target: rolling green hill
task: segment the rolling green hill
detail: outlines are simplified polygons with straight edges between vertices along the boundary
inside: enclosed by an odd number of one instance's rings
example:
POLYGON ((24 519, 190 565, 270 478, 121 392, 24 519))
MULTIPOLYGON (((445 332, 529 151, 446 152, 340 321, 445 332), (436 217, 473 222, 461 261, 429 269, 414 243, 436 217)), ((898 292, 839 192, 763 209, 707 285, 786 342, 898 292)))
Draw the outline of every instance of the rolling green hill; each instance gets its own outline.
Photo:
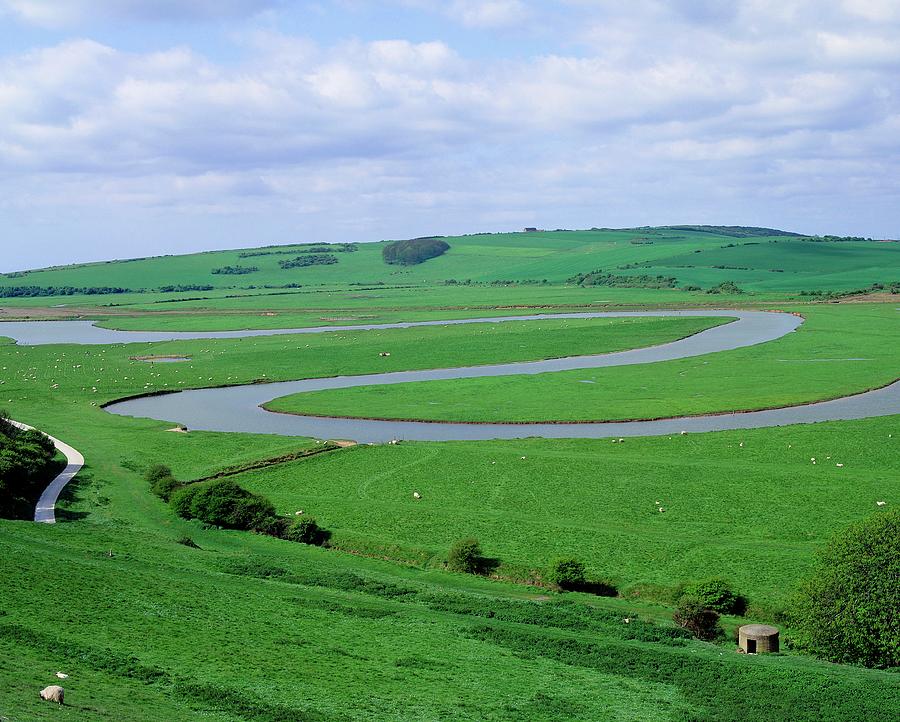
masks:
MULTIPOLYGON (((57 526, 0 520, 0 720, 190 720, 282 722, 317 720, 661 720, 895 720, 900 714, 898 674, 821 662, 797 651, 790 613, 793 595, 821 543, 848 523, 900 502, 897 417, 656 439, 419 443, 334 449, 311 440, 259 434, 172 433, 175 422, 112 416, 101 404, 127 396, 176 389, 513 361, 609 351, 664 342, 718 323, 722 318, 524 321, 487 327, 458 326, 101 346, 21 346, 0 338, 0 409, 71 444, 84 454, 87 465, 63 495, 57 526), (184 521, 150 491, 142 474, 162 462, 183 482, 222 474, 271 499, 285 517, 303 508, 333 534, 329 549, 184 521), (745 617, 723 617, 724 636, 713 642, 694 641, 672 623, 673 604, 683 584, 722 575, 750 604, 745 617), (614 583, 619 597, 560 592, 540 584, 549 561, 562 554, 582 558, 592 578, 614 583), (783 654, 754 657, 734 653, 733 630, 747 621, 777 623, 783 630, 783 654), (449 573, 443 565, 451 542, 474 533, 495 563, 492 577, 449 573), (46 705, 36 695, 65 671, 66 706, 46 705), (139 357, 185 356, 184 364, 151 364, 139 357), (298 462, 298 451, 329 449, 298 462)), ((896 378, 896 296, 834 305, 800 291, 846 291, 898 280, 899 244, 809 239, 766 228, 671 227, 476 235, 450 238, 447 253, 414 266, 387 265, 378 242, 347 248, 273 247, 82 265, 0 276, 0 289, 32 287, 60 294, 0 298, 0 318, 90 317, 109 327, 183 330, 286 327, 457 318, 613 307, 758 307, 801 312, 808 322, 780 341, 702 358, 637 367, 327 393, 278 401, 295 411, 310 403, 354 413, 415 408, 434 418, 573 418, 600 407, 604 415, 651 415, 790 403, 855 391, 896 378), (621 276, 675 277, 675 288, 622 287, 621 276), (616 277, 616 286, 580 286, 567 279, 596 271, 616 277), (706 293, 727 280, 744 292, 706 293), (335 262, 294 261, 329 254, 335 262), (125 292, 90 295, 97 287, 125 292)))
POLYGON ((900 244, 859 241, 827 244, 766 229, 733 231, 716 227, 672 227, 635 229, 486 234, 443 238, 451 247, 444 255, 410 267, 385 264, 381 255, 386 242, 353 244, 353 253, 336 244, 332 253, 306 253, 312 246, 295 245, 96 263, 16 273, 0 277, 0 290, 25 287, 82 289, 115 287, 133 291, 187 287, 190 294, 208 288, 246 292, 268 286, 364 284, 419 285, 450 281, 485 283, 503 281, 565 283, 570 277, 599 269, 616 275, 633 276, 644 274, 674 276, 680 286, 697 285, 708 288, 730 279, 746 290, 792 292, 807 290, 846 290, 900 280, 900 244), (329 256, 334 262, 323 265, 290 266, 293 260, 329 256), (241 272, 213 273, 231 268, 241 272))

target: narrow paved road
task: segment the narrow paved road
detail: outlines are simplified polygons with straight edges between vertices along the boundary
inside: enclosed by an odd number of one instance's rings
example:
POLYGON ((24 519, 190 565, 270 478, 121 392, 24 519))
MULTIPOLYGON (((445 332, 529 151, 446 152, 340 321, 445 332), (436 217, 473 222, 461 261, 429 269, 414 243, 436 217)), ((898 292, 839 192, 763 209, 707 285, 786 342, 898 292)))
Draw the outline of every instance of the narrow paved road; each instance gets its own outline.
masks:
MULTIPOLYGON (((67 444, 51 436, 47 435, 54 444, 55 448, 66 457, 67 465, 63 471, 51 481, 39 498, 35 509, 34 522, 52 524, 56 523, 55 512, 55 506, 64 487, 74 478, 84 465, 84 458, 81 453, 67 444)), ((16 426, 24 430, 31 430, 35 428, 15 421, 10 421, 16 426)))

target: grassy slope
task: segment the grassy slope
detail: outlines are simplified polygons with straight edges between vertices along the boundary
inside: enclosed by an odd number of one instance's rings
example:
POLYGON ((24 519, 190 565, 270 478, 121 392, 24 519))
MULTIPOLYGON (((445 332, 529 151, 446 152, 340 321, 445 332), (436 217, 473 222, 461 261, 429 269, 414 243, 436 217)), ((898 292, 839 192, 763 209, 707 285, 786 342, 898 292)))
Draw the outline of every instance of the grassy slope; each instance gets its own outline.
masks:
POLYGON ((728 352, 656 364, 542 374, 366 387, 294 395, 271 402, 267 408, 295 413, 392 418, 475 421, 609 420, 664 417, 794 404, 839 396, 887 384, 899 376, 895 350, 900 342, 896 310, 889 304, 812 306, 801 309, 807 320, 797 331, 777 341, 728 352))
POLYGON ((611 578, 620 588, 649 591, 722 574, 754 603, 768 606, 784 604, 809 568, 814 550, 837 529, 876 510, 879 499, 900 504, 900 439, 888 437, 897 427, 897 417, 762 430, 626 440, 622 445, 605 440, 539 440, 402 444, 398 446, 364 447, 241 477, 239 482, 272 498, 284 513, 304 508, 335 532, 335 544, 426 564, 438 561, 453 540, 473 533, 489 553, 503 561, 507 575, 528 577, 540 572, 554 558, 573 554, 584 559, 593 575, 611 578))
POLYGON ((796 657, 761 660, 739 657, 713 645, 626 641, 634 630, 620 621, 635 612, 619 602, 611 603, 608 616, 582 608, 579 627, 570 627, 571 614, 553 604, 502 603, 502 598, 523 599, 523 590, 461 576, 398 567, 247 534, 203 530, 183 522, 172 523, 158 502, 138 523, 105 523, 102 511, 91 521, 51 528, 0 522, 0 570, 8 584, 0 627, 0 645, 13 653, 16 665, 0 664, 0 680, 5 690, 0 712, 13 720, 43 718, 49 711, 34 694, 59 669, 66 669, 69 709, 52 712, 71 719, 189 719, 192 712, 214 720, 435 719, 553 720, 562 718, 636 720, 767 718, 773 698, 791 707, 793 719, 889 719, 896 711, 897 679, 888 674, 835 667, 796 657), (225 573, 236 560, 266 570, 276 565, 288 573, 268 580, 225 573), (574 645, 592 644, 615 657, 615 664, 572 653, 574 645), (201 547, 198 551, 174 543, 187 530, 201 547), (561 643, 570 650, 564 659, 553 659, 561 643), (530 610, 531 625, 513 623, 530 610), (501 610, 499 619, 484 618, 489 609, 501 610))
MULTIPOLYGON (((797 656, 751 659, 730 654, 731 646, 674 645, 623 640, 621 626, 601 616, 585 632, 558 626, 549 611, 526 627, 494 618, 489 629, 472 630, 484 617, 438 610, 427 599, 462 592, 483 613, 504 609, 499 599, 534 596, 534 590, 303 547, 245 534, 206 530, 178 520, 148 493, 139 473, 151 462, 166 461, 184 479, 308 446, 305 440, 246 435, 165 432, 166 423, 107 416, 92 404, 155 388, 412 368, 459 363, 461 347, 467 363, 588 351, 603 341, 603 324, 570 322, 495 335, 445 329, 300 338, 210 341, 99 348, 0 346, 0 405, 84 450, 89 465, 71 490, 57 528, 0 521, 0 687, 0 715, 11 719, 143 719, 279 720, 327 718, 648 719, 895 719, 899 713, 896 675, 822 664, 797 656), (268 581, 222 573, 232 559, 266 560, 289 571, 286 577, 268 581), (57 668, 68 672, 69 708, 58 710, 35 699, 57 668), (151 366, 127 360, 140 353, 194 354, 191 365, 151 366), (396 600, 374 593, 367 579, 413 586, 418 594, 396 600), (199 552, 174 543, 187 532, 204 548, 199 552), (386 341, 399 350, 386 360, 376 357, 386 341)), ((807 561, 814 542, 865 511, 873 496, 896 498, 894 448, 883 436, 889 420, 750 432, 739 457, 733 434, 680 438, 657 450, 636 439, 615 447, 597 442, 515 442, 355 449, 241 478, 270 492, 287 512, 300 501, 336 530, 338 542, 389 556, 431 558, 442 549, 450 530, 476 530, 511 569, 530 570, 562 539, 581 540, 594 571, 616 575, 621 584, 670 586, 701 570, 726 568, 760 604, 778 604, 807 561), (806 467, 783 449, 796 438, 820 455, 845 454, 845 469, 806 467), (774 499, 782 524, 748 525, 735 501, 754 506, 774 499), (641 503, 661 487, 673 514, 645 513, 641 503), (606 564, 597 538, 618 543, 619 561, 606 564), (423 504, 414 507, 408 485, 430 482, 423 504), (772 565, 773 571, 738 569, 733 557, 772 565), (467 481, 491 486, 491 496, 466 494, 467 481), (406 465, 391 454, 412 455, 406 465), (453 505, 470 510, 464 520, 453 505)), ((422 287, 414 289, 325 290, 321 293, 145 304, 173 296, 87 297, 85 303, 131 302, 130 311, 182 309, 199 315, 168 322, 182 328, 283 325, 285 317, 319 322, 346 312, 385 319, 482 313, 473 306, 696 302, 687 292, 632 289, 422 287), (280 317, 258 316, 273 306, 280 317)), ((649 246, 563 235, 565 257, 550 261, 541 235, 472 238, 473 253, 457 270, 501 271, 567 273, 689 252, 700 243, 718 248, 733 238, 672 239, 649 246)), ((128 266, 139 283, 247 283, 252 277, 204 276, 207 267, 256 261, 210 254, 182 273, 180 259, 60 271, 0 282, 72 285, 127 285, 117 272, 128 266)), ((664 619, 668 612, 639 600, 588 600, 602 610, 664 619)), ((427 269, 436 279, 451 276, 450 254, 427 269)), ((388 282, 413 280, 427 265, 388 278, 388 282)), ((48 299, 26 299, 3 306, 49 306, 48 299)), ((157 316, 122 320, 151 326, 167 322, 157 316)))
MULTIPOLYGON (((760 238, 740 239, 711 233, 660 229, 610 231, 580 231, 494 234, 447 238, 452 248, 443 256, 413 267, 392 267, 381 261, 381 244, 360 244, 357 253, 337 253, 338 264, 282 270, 277 262, 292 256, 280 254, 241 259, 237 250, 121 262, 99 263, 30 272, 23 277, 0 277, 0 285, 120 286, 133 289, 153 289, 172 284, 206 284, 223 289, 240 289, 297 282, 306 286, 353 283, 426 284, 452 279, 482 282, 497 280, 547 280, 558 283, 575 274, 600 269, 624 274, 657 273, 676 276, 684 283, 716 284, 733 278, 749 290, 845 289, 895 280, 900 269, 900 246, 882 243, 816 244, 795 240, 760 238), (212 269, 228 265, 255 265, 260 271, 242 276, 212 275, 212 269), (751 266, 755 271, 742 277, 742 271, 715 269, 713 265, 751 266), (634 240, 653 241, 635 245, 634 240)), ((109 303, 115 299, 93 297, 84 300, 93 304, 109 303)), ((80 303, 83 299, 66 299, 65 303, 80 303)))

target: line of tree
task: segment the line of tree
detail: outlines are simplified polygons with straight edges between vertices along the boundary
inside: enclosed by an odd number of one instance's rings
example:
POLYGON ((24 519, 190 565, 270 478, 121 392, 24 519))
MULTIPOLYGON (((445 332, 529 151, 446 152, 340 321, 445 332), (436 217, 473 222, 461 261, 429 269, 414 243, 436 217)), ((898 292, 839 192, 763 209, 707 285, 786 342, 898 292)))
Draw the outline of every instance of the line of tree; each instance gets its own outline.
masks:
POLYGON ((85 295, 102 295, 121 294, 133 292, 132 289, 120 287, 84 287, 62 286, 49 286, 43 287, 30 285, 28 286, 18 286, 0 287, 0 298, 39 297, 85 295))
POLYGON ((53 460, 55 455, 54 445, 47 436, 37 431, 20 429, 10 422, 5 412, 0 412, 0 518, 13 519, 32 519, 34 512, 34 504, 49 481, 57 467, 53 460))
POLYGON ((214 269, 210 272, 215 275, 244 275, 253 273, 259 271, 258 266, 245 266, 236 265, 232 266, 226 266, 214 269))
POLYGON ((354 243, 320 243, 297 247, 286 250, 269 250, 247 251, 238 254, 238 258, 249 258, 274 255, 285 255, 309 253, 317 253, 354 252, 358 250, 358 244, 354 243))
POLYGON ((595 286, 602 286, 636 288, 676 288, 677 282, 676 277, 657 275, 617 275, 599 270, 595 270, 587 273, 577 274, 567 279, 567 283, 586 287, 595 286))
POLYGON ((338 259, 334 255, 328 254, 309 254, 296 257, 288 260, 280 261, 278 265, 283 269, 287 269, 320 265, 330 265, 338 263, 338 259))
POLYGON ((213 290, 214 286, 206 284, 189 284, 183 285, 168 285, 157 288, 158 292, 177 292, 200 291, 206 291, 213 290))
POLYGON ((436 237, 423 237, 392 242, 384 246, 382 250, 383 259, 387 264, 396 265, 416 265, 444 254, 451 246, 445 241, 436 237))

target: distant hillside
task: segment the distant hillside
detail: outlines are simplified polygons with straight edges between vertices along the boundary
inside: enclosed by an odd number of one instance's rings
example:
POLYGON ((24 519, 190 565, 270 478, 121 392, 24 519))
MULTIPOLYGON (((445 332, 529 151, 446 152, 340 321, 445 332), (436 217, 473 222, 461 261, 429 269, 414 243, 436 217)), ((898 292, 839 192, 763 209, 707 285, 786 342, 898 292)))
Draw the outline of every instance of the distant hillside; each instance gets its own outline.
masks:
POLYGON ((677 226, 665 226, 669 229, 691 231, 701 233, 711 233, 716 235, 740 238, 757 237, 763 236, 768 237, 788 236, 791 237, 803 237, 802 234, 774 229, 761 227, 731 226, 689 225, 679 225, 677 226))
POLYGON ((800 292, 863 289, 875 283, 889 284, 900 279, 900 245, 853 239, 810 238, 774 229, 733 226, 672 226, 652 228, 537 231, 442 237, 449 247, 444 254, 417 265, 405 266, 386 263, 382 254, 389 241, 353 244, 296 244, 84 264, 0 275, 0 296, 8 304, 30 298, 63 296, 69 304, 89 295, 95 303, 115 303, 116 294, 159 293, 198 295, 208 292, 243 294, 261 289, 289 289, 355 285, 510 284, 561 284, 585 274, 609 275, 620 286, 635 276, 634 286, 645 286, 648 277, 672 279, 674 289, 689 287, 708 289, 730 281, 744 291, 800 292))

